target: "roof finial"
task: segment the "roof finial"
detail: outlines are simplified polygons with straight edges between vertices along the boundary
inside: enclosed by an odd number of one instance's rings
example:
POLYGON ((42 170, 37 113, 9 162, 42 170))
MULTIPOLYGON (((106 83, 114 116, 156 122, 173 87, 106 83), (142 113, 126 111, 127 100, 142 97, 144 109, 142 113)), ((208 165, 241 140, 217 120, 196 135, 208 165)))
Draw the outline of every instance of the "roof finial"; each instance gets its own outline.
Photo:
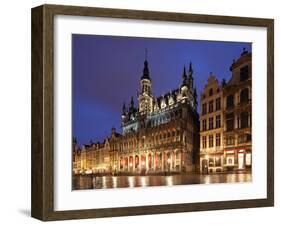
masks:
POLYGON ((183 79, 186 79, 187 75, 186 72, 186 68, 184 64, 183 73, 183 79))
POLYGON ((131 103, 130 101, 131 104, 132 109, 134 106, 134 99, 132 95, 131 98, 131 103))
POLYGON ((145 50, 145 59, 147 62, 148 51, 146 47, 145 50))
POLYGON ((193 72, 192 63, 190 60, 188 74, 189 80, 193 79, 192 78, 193 72))
POLYGON ((248 53, 247 49, 244 47, 242 52, 241 55, 242 56, 248 53))
POLYGON ((122 113, 124 115, 126 115, 126 105, 125 101, 123 102, 122 113))
POLYGON ((193 71, 192 66, 192 62, 190 60, 189 68, 189 72, 192 72, 193 71))
POLYGON ((183 86, 187 85, 187 77, 185 65, 184 65, 182 77, 182 86, 183 86))

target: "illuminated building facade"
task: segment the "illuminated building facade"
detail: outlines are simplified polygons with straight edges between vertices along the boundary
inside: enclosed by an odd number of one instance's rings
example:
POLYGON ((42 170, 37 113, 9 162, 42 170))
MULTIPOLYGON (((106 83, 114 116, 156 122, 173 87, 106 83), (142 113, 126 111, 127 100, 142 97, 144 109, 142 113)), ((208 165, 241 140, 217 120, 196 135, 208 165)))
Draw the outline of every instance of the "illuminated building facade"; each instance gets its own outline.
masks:
POLYGON ((157 97, 152 94, 152 81, 150 77, 149 69, 147 59, 144 63, 143 73, 140 80, 140 90, 138 98, 138 106, 135 106, 134 101, 132 97, 128 106, 123 105, 121 119, 121 134, 118 134, 113 127, 110 137, 105 139, 103 143, 94 143, 82 147, 81 150, 75 151, 73 159, 73 173, 91 172, 96 173, 138 174, 179 173, 193 172, 199 168, 199 116, 197 112, 197 95, 193 83, 193 73, 192 64, 190 63, 188 72, 184 66, 181 82, 179 88, 171 91, 161 96, 157 97))
POLYGON ((201 111, 200 120, 201 124, 200 137, 201 142, 200 147, 200 171, 204 173, 209 173, 221 171, 246 171, 251 169, 252 161, 251 121, 252 109, 251 97, 252 83, 252 55, 244 49, 239 59, 233 62, 230 68, 232 74, 231 79, 226 83, 224 80, 220 86, 214 76, 210 76, 207 84, 201 96, 200 103, 201 111), (218 101, 219 97, 221 106, 217 109, 218 101), (215 106, 210 108, 210 104, 215 106))
POLYGON ((201 95, 200 100, 200 111, 201 109, 200 119, 200 171, 205 173, 214 172, 223 172, 223 108, 223 96, 222 85, 218 81, 214 75, 210 74, 208 81, 201 95))
POLYGON ((251 129, 252 123, 252 104, 251 100, 252 86, 252 54, 244 50, 240 58, 231 65, 230 69, 232 72, 232 77, 223 90, 224 102, 224 146, 225 168, 228 170, 244 170, 251 169, 252 161, 252 133, 251 129))

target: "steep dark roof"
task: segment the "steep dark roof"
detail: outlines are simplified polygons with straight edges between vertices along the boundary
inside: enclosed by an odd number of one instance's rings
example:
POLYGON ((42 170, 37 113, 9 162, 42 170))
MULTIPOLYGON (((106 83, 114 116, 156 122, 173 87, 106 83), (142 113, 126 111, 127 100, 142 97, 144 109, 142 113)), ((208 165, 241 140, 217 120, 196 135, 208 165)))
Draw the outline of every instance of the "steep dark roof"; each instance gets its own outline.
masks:
POLYGON ((144 64, 143 74, 141 78, 142 79, 146 79, 150 80, 149 70, 148 65, 148 61, 146 60, 145 59, 144 64))

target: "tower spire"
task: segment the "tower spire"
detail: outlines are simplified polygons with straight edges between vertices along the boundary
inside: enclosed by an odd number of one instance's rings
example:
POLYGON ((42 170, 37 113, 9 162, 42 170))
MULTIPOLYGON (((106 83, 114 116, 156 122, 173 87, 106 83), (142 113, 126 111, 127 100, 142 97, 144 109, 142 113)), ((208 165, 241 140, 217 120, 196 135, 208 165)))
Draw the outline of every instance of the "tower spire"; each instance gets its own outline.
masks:
POLYGON ((123 102, 122 113, 124 115, 126 115, 126 106, 125 101, 123 102))
POLYGON ((146 47, 145 50, 145 59, 147 62, 148 51, 146 47))
POLYGON ((193 73, 192 62, 190 61, 188 74, 188 78, 189 88, 192 89, 193 89, 193 73))
POLYGON ((190 60, 189 69, 189 77, 192 77, 193 71, 192 66, 192 62, 190 60))
POLYGON ((182 74, 183 79, 187 77, 185 64, 184 66, 183 72, 183 76, 182 74))
POLYGON ((148 66, 147 55, 147 49, 145 49, 145 59, 144 63, 143 74, 141 78, 142 79, 146 79, 150 80, 149 70, 148 66))
POLYGON ((130 105, 131 108, 134 108, 134 101, 133 96, 131 96, 131 100, 130 105))
POLYGON ((186 69, 185 65, 184 65, 182 77, 182 86, 188 85, 187 84, 187 78, 186 69))

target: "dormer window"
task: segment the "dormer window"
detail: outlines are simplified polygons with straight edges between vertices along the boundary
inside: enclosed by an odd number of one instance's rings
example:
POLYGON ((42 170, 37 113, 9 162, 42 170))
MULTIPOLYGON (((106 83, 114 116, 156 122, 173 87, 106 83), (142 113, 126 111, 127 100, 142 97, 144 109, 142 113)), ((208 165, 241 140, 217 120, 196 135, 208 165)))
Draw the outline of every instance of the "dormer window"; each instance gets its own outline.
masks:
POLYGON ((172 96, 170 96, 169 99, 169 105, 170 105, 174 104, 174 101, 172 96))
POLYGON ((165 100, 164 97, 161 101, 161 108, 165 108, 166 106, 165 100))

